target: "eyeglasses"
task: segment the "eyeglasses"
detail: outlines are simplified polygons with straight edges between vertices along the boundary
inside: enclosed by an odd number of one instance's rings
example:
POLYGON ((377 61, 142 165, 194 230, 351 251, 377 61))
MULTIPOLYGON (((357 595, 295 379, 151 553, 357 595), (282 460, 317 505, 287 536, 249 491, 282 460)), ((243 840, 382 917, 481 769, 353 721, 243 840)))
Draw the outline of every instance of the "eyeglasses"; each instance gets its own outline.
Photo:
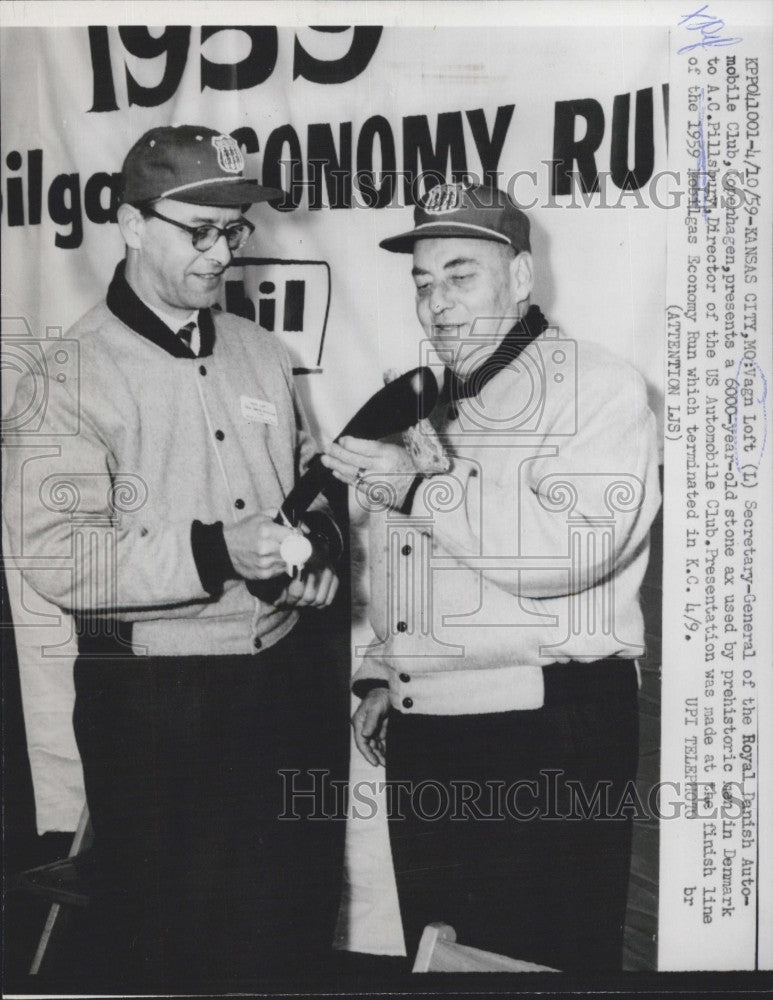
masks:
POLYGON ((223 228, 218 227, 213 224, 204 224, 196 226, 189 226, 166 216, 149 207, 143 207, 144 213, 166 222, 190 234, 194 248, 200 252, 204 252, 212 248, 221 236, 225 237, 227 245, 230 251, 237 251, 244 245, 256 228, 248 220, 244 219, 231 223, 223 228))

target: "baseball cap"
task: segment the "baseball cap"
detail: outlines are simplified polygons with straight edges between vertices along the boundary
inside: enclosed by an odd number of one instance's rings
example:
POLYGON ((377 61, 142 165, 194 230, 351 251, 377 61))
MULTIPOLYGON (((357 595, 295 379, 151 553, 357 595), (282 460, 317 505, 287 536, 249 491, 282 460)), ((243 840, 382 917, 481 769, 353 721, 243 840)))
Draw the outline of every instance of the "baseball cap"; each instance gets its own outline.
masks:
POLYGON ((429 190, 414 209, 414 229, 383 240, 378 245, 391 252, 410 253, 416 241, 423 238, 474 238, 494 241, 512 246, 517 253, 530 250, 530 225, 528 217, 514 205, 506 193, 497 188, 480 185, 455 183, 437 185, 429 190))
POLYGON ((258 185, 257 181, 244 177, 244 157, 238 143, 233 137, 205 127, 182 125, 156 127, 145 133, 128 152, 122 168, 122 198, 125 203, 138 204, 162 198, 169 198, 191 204, 224 207, 239 207, 258 202, 282 198, 284 194, 281 190, 258 185))

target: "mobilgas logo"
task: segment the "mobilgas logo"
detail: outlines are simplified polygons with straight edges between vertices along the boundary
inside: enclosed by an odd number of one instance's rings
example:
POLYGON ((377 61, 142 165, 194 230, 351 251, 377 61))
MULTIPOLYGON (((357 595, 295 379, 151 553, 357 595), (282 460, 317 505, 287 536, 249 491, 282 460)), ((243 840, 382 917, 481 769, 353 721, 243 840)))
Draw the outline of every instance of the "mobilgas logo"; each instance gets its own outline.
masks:
POLYGON ((331 297, 331 271, 327 261, 244 257, 233 259, 225 286, 225 310, 254 322, 262 329, 279 337, 285 345, 291 357, 295 374, 320 373, 331 297))

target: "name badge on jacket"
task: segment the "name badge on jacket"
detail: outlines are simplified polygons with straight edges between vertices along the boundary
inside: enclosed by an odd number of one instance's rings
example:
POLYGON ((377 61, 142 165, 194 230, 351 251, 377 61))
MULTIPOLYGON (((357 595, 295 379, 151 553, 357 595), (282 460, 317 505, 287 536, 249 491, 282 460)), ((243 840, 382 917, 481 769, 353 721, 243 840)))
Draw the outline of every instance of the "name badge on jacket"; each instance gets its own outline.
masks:
POLYGON ((262 423, 277 426, 278 422, 277 413, 275 405, 271 402, 241 395, 240 399, 242 416, 250 423, 262 423))

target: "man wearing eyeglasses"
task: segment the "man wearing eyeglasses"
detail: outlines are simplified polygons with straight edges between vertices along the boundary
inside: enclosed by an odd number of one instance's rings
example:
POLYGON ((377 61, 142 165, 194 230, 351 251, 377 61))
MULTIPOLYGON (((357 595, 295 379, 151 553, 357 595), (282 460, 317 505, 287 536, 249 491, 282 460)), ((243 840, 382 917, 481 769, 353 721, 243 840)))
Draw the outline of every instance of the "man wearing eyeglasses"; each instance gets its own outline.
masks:
MULTIPOLYGON (((281 546, 294 532, 272 519, 315 449, 295 392, 289 359, 279 341, 243 319, 215 309, 225 270, 254 230, 241 209, 282 195, 244 177, 242 153, 233 138, 201 126, 158 127, 143 135, 126 156, 118 221, 127 248, 103 300, 69 331, 81 346, 78 386, 50 381, 41 444, 48 433, 56 447, 34 463, 11 462, 6 486, 24 500, 17 547, 38 567, 26 573, 30 586, 73 616, 78 634, 74 723, 96 842, 89 867, 92 902, 87 947, 110 984, 184 987, 285 969, 289 938, 313 976, 331 949, 337 904, 342 824, 304 818, 319 805, 302 797, 286 802, 287 774, 322 768, 330 778, 342 769, 348 747, 343 699, 339 707, 320 611, 334 600, 342 537, 323 501, 312 508, 300 529, 310 542, 311 557, 272 600, 252 595, 288 568, 281 546), (57 484, 71 487, 74 504, 56 503, 57 484)), ((22 379, 19 403, 36 388, 22 379)))

